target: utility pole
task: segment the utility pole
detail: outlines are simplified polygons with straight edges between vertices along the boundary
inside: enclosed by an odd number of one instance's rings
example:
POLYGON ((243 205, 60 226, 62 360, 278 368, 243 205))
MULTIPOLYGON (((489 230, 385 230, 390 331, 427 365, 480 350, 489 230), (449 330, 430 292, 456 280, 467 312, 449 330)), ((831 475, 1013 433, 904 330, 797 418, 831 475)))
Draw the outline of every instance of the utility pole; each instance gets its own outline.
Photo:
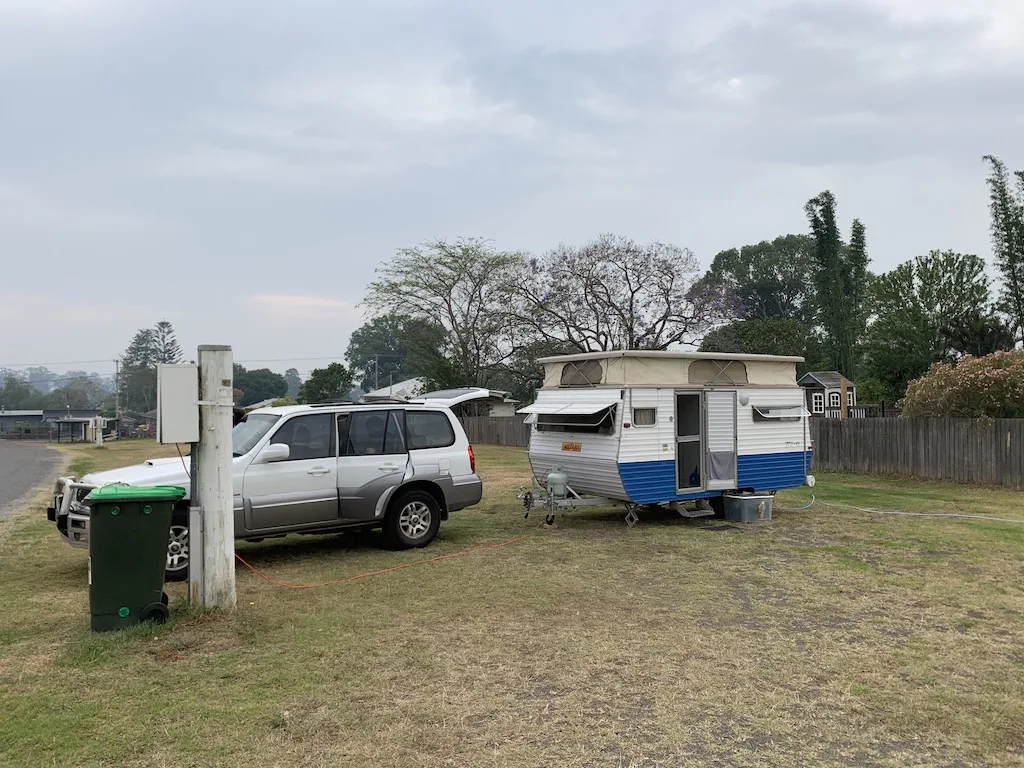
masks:
POLYGON ((120 394, 119 371, 119 358, 114 360, 115 364, 115 418, 118 422, 118 431, 120 431, 120 425, 119 421, 120 415, 120 394))
POLYGON ((232 445, 233 379, 232 352, 230 345, 200 345, 198 349, 199 369, 199 442, 193 446, 191 510, 190 515, 190 593, 195 604, 222 610, 233 610, 236 604, 234 554, 233 467, 232 445))
POLYGON ((374 389, 377 390, 379 389, 379 355, 375 355, 374 357, 375 361, 375 382, 374 389))

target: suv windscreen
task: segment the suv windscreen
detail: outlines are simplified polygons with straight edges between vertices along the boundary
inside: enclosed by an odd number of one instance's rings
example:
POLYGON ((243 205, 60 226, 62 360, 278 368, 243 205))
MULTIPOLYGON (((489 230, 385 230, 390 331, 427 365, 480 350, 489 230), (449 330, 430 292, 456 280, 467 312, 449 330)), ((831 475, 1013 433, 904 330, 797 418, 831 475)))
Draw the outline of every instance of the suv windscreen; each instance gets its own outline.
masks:
POLYGON ((245 419, 237 424, 232 430, 233 456, 237 457, 248 453, 267 433, 280 418, 280 416, 271 414, 249 414, 245 419))

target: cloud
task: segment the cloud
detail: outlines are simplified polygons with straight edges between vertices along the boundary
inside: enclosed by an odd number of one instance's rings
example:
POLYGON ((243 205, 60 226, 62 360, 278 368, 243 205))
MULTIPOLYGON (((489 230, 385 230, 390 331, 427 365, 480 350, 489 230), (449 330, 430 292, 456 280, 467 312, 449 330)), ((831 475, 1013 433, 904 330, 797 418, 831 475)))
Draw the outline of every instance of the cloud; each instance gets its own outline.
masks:
POLYGON ((252 296, 251 301, 263 312, 273 317, 291 320, 336 320, 357 321, 361 319, 362 313, 356 306, 349 302, 320 296, 286 295, 263 294, 252 296))
MULTIPOLYGON (((0 247, 10 285, 49 285, 55 274, 148 298, 150 308, 199 340, 231 343, 247 358, 338 353, 362 316, 357 307, 375 266, 398 249, 432 237, 487 236, 503 248, 539 250, 611 229, 641 240, 656 238, 692 248, 706 263, 716 250, 806 228, 802 203, 826 187, 837 193, 845 228, 854 214, 865 220, 876 270, 936 247, 989 253, 982 153, 995 152, 1018 168, 1024 105, 1012 95, 1024 92, 1024 3, 1012 0, 829 0, 733 0, 715 5, 662 0, 481 3, 476 0, 382 0, 372 3, 135 2, 120 0, 57 4, 17 0, 0 6, 0 98, 6 110, 0 128, 0 247)), ((140 317, 103 319, 110 297, 89 302, 87 333, 75 345, 122 349, 140 317)), ((68 335, 54 331, 7 333, 0 354, 25 359, 67 359, 68 335)))

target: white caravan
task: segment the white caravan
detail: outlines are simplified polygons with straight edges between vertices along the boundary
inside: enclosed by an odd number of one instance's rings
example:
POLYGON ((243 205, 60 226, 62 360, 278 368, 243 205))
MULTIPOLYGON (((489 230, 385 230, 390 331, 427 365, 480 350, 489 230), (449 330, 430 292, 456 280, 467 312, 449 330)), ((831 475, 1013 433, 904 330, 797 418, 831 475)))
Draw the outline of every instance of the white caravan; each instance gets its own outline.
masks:
MULTIPOLYGON (((803 391, 796 383, 796 366, 803 358, 781 356, 655 351, 619 351, 575 354, 540 359, 546 377, 534 403, 518 410, 531 425, 529 456, 535 480, 548 491, 548 506, 579 506, 603 503, 622 503, 639 506, 701 500, 720 511, 723 497, 734 492, 762 494, 815 482, 808 473, 813 455, 803 391)), ((528 510, 536 492, 524 492, 528 510)))

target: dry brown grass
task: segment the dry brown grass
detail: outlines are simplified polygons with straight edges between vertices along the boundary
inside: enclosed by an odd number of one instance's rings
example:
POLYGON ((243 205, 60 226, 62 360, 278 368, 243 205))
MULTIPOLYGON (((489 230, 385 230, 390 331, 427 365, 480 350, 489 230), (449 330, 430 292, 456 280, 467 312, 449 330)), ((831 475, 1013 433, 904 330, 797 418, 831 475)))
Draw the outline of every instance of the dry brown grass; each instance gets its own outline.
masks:
MULTIPOLYGON (((376 536, 293 537, 238 548, 253 565, 287 583, 316 583, 530 534, 520 543, 333 587, 304 591, 283 590, 238 570, 239 609, 231 617, 190 613, 173 587, 174 624, 94 637, 88 631, 85 554, 61 543, 38 505, 15 520, 0 561, 0 765, 291 766, 1022 765, 1024 709, 1024 525, 917 518, 887 518, 832 509, 777 513, 772 523, 746 526, 649 513, 631 530, 616 509, 561 515, 558 529, 544 530, 540 511, 524 521, 513 491, 528 478, 523 451, 483 447, 477 450, 487 489, 484 505, 453 515, 428 551, 382 552, 376 536)), ((947 509, 1020 517, 1019 496, 998 490, 837 476, 819 478, 819 497, 893 509, 947 509)), ((71 449, 71 459, 95 458, 97 467, 157 455, 150 446, 71 449)), ((802 490, 779 499, 794 506, 810 496, 802 490)))

